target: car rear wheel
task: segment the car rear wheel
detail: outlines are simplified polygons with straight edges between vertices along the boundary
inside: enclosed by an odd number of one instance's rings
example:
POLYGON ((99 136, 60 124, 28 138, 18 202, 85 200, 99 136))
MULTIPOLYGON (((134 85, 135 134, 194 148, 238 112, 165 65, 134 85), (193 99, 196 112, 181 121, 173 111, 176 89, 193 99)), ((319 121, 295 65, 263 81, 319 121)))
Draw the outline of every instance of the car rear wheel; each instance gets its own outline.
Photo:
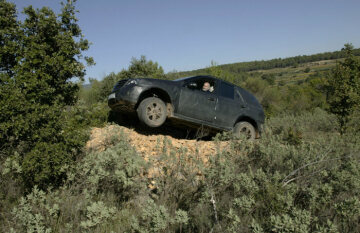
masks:
POLYGON ((142 101, 138 107, 137 111, 140 121, 144 123, 146 125, 150 127, 158 127, 162 125, 165 122, 167 114, 166 106, 164 102, 160 99, 155 97, 150 97, 143 100, 142 101))
POLYGON ((249 140, 254 140, 256 135, 256 131, 254 127, 251 123, 245 121, 241 121, 241 122, 236 123, 234 128, 233 133, 236 137, 239 137, 243 135, 249 140))

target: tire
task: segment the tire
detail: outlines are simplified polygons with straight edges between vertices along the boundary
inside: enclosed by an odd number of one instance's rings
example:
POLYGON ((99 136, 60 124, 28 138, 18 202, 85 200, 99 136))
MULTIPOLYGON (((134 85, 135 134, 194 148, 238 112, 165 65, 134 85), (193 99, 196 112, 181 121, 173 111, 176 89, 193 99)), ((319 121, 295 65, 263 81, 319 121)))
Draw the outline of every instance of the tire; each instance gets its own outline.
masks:
POLYGON ((155 97, 151 97, 144 99, 139 105, 137 111, 138 116, 141 122, 148 126, 153 128, 158 127, 160 127, 165 122, 167 115, 167 111, 165 103, 160 99, 155 97))
POLYGON ((233 132, 234 136, 239 137, 242 135, 245 135, 246 139, 251 140, 251 141, 255 139, 256 135, 256 131, 254 127, 251 123, 245 121, 241 121, 241 122, 236 123, 234 127, 233 132))

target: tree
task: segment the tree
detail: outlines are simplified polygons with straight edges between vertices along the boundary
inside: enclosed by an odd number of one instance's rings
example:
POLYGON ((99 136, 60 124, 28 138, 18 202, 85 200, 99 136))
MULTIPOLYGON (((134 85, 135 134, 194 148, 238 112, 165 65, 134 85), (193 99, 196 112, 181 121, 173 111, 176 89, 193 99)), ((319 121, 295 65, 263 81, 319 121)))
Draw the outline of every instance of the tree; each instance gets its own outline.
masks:
POLYGON ((75 8, 73 3, 64 4, 61 12, 58 16, 50 8, 35 9, 31 6, 25 8, 23 12, 26 17, 24 21, 19 21, 16 14, 15 5, 4 0, 0 0, 0 21, 1 25, 0 36, 0 135, 0 153, 2 160, 16 154, 23 171, 23 178, 29 187, 39 183, 43 188, 47 184, 58 184, 64 175, 61 170, 63 166, 74 160, 74 153, 80 144, 70 138, 71 130, 67 129, 63 118, 65 107, 74 104, 77 99, 78 85, 70 80, 74 78, 82 80, 85 73, 85 67, 81 60, 85 59, 88 64, 93 64, 92 58, 82 57, 81 53, 89 48, 89 42, 83 38, 75 16, 75 8))
POLYGON ((327 94, 329 106, 329 111, 337 116, 340 124, 341 129, 341 133, 344 133, 346 129, 346 125, 349 121, 349 118, 354 111, 360 107, 360 63, 358 58, 353 55, 353 46, 350 44, 345 44, 343 49, 346 53, 346 57, 343 62, 339 62, 333 70, 328 80, 327 90, 327 94))
POLYGON ((222 76, 223 72, 221 68, 218 64, 218 63, 213 60, 212 60, 210 65, 211 66, 207 67, 207 72, 211 75, 215 77, 222 78, 222 76))
POLYGON ((149 78, 166 79, 163 68, 156 62, 154 62, 151 60, 147 60, 145 56, 142 55, 139 59, 133 58, 130 63, 129 67, 116 74, 115 73, 111 73, 103 78, 104 79, 100 81, 94 80, 90 80, 91 84, 91 89, 88 94, 92 97, 87 99, 89 99, 88 103, 101 102, 106 101, 108 96, 111 92, 112 89, 116 83, 118 81, 122 79, 135 78, 149 78))
POLYGON ((141 59, 132 58, 130 65, 127 70, 123 70, 124 75, 126 78, 147 77, 152 78, 165 79, 166 77, 164 73, 164 71, 162 67, 158 65, 158 63, 151 60, 147 61, 146 57, 143 55, 139 58, 141 59))

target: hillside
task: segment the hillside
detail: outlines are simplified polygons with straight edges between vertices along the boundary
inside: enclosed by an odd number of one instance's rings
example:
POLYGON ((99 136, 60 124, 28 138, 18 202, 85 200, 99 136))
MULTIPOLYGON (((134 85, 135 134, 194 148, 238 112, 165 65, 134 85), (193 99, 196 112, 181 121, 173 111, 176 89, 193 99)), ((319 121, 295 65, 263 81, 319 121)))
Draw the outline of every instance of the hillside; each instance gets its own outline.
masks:
MULTIPOLYGON (((306 63, 313 64, 317 64, 315 63, 327 60, 332 61, 343 58, 346 56, 345 52, 342 50, 338 51, 321 53, 310 55, 302 55, 293 57, 283 58, 278 58, 269 60, 265 60, 245 62, 241 62, 229 64, 224 64, 217 66, 223 70, 233 74, 238 74, 244 72, 255 71, 268 70, 277 68, 281 68, 296 67, 306 63)), ((188 71, 178 72, 180 76, 190 76, 190 75, 202 73, 208 69, 206 67, 202 69, 188 71)), ((352 50, 355 56, 360 56, 360 48, 352 50)))
MULTIPOLYGON (((245 62, 217 65, 195 70, 188 71, 172 72, 167 74, 168 79, 174 79, 182 77, 197 75, 210 75, 218 76, 226 80, 234 83, 240 85, 242 81, 243 81, 250 77, 261 77, 265 79, 270 77, 275 84, 282 86, 290 84, 296 84, 305 82, 313 78, 325 77, 330 70, 335 67, 336 63, 343 60, 346 55, 344 51, 340 50, 341 51, 328 52, 310 55, 306 55, 284 58, 279 58, 275 59, 245 62)), ((360 49, 354 49, 353 54, 358 57, 360 56, 360 49)))
POLYGON ((297 66, 292 66, 280 68, 276 68, 259 70, 249 72, 250 74, 267 75, 272 75, 275 79, 275 83, 282 85, 301 82, 305 81, 309 78, 316 77, 323 75, 328 72, 333 68, 334 68, 337 62, 344 59, 334 59, 332 60, 324 60, 313 62, 309 62, 301 64, 297 66))

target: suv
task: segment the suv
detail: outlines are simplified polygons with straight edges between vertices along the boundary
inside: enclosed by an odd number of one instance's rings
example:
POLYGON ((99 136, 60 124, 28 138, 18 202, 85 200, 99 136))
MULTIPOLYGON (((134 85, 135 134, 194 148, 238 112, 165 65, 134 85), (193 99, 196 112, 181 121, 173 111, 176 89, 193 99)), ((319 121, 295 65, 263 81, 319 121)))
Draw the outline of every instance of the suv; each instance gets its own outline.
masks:
POLYGON ((203 126, 208 129, 216 131, 233 131, 235 135, 245 134, 247 138, 252 139, 260 137, 265 118, 263 109, 255 97, 247 91, 239 87, 220 79, 210 76, 194 76, 177 79, 172 81, 146 78, 138 78, 124 79, 117 82, 108 98, 108 105, 113 111, 121 113, 136 113, 141 122, 150 127, 158 127, 164 124, 165 120, 168 118, 175 122, 187 125, 193 128, 197 128, 203 126))

